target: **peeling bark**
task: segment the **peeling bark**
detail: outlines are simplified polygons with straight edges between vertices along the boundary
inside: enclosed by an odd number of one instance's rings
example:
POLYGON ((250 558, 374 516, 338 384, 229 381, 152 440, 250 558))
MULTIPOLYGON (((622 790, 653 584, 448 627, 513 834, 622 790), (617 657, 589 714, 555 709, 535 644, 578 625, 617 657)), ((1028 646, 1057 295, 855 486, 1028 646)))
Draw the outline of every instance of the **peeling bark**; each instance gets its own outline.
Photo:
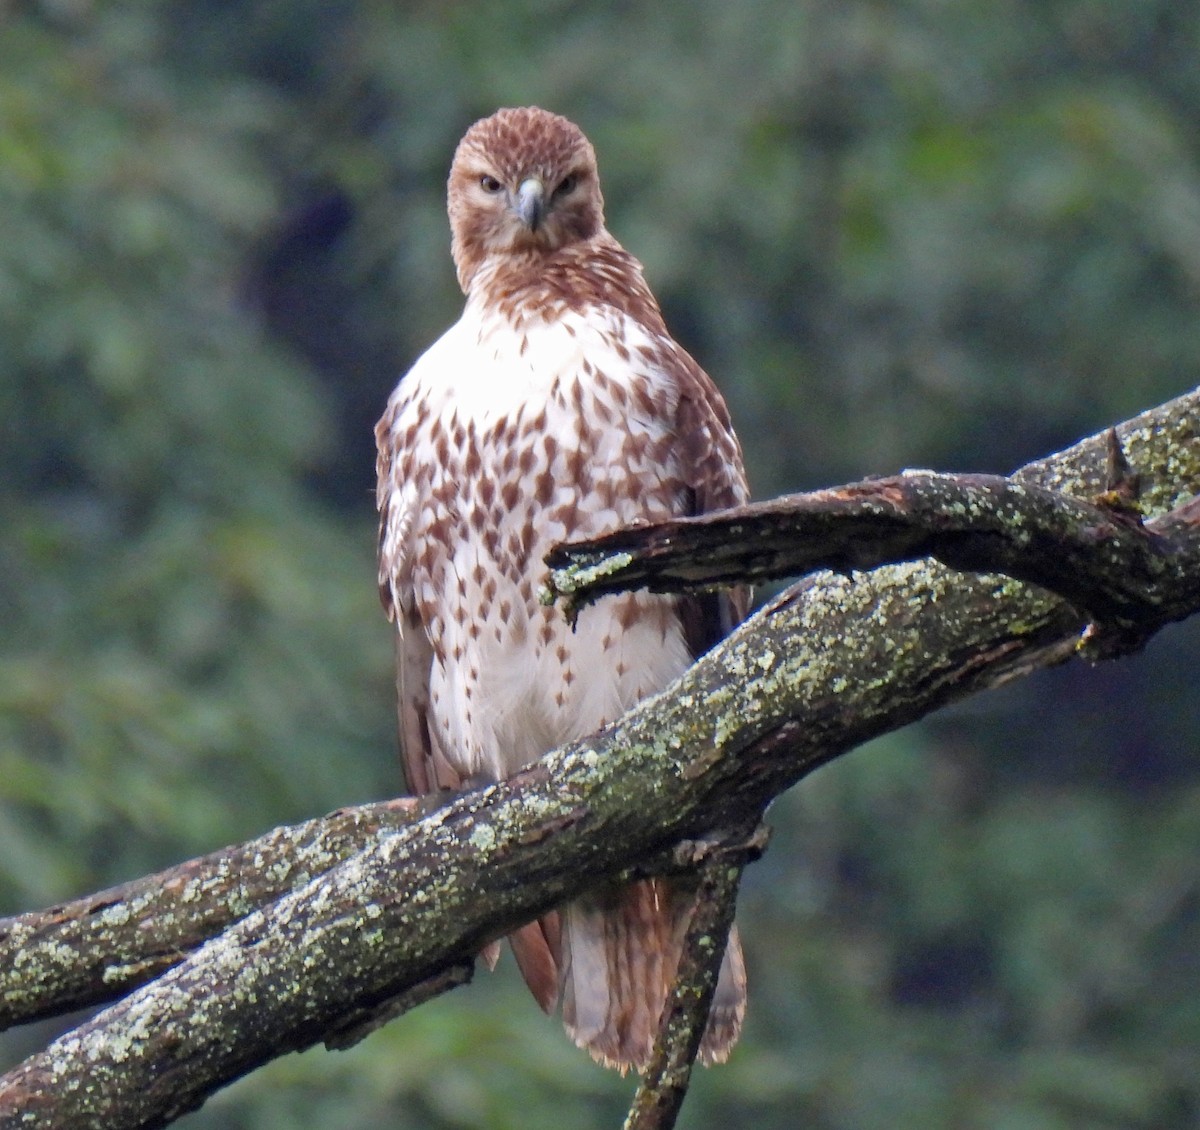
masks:
MULTIPOLYGON (((360 850, 241 918, 174 967, 30 1058, 0 1081, 0 1127, 147 1127, 164 1125, 224 1084, 272 1057, 339 1034, 432 977, 463 966, 481 945, 595 882, 610 878, 680 841, 754 822, 772 798, 817 766, 861 743, 966 695, 1078 654, 1087 618, 1068 603, 1007 576, 962 574, 929 562, 910 562, 851 577, 818 573, 774 600, 674 684, 600 733, 554 753, 506 782, 462 796, 401 828, 363 832, 360 850)), ((1200 490, 1200 393, 1191 393, 1120 428, 1121 446, 1142 483, 1141 506, 1148 518, 1177 508, 1200 490)), ((1092 499, 1109 487, 1104 434, 1019 472, 1016 482, 1092 499)), ((1160 603, 1181 615, 1200 606, 1193 573, 1154 578, 1160 603)), ((1135 603, 1120 631, 1140 637, 1162 625, 1156 609, 1145 621, 1135 603)), ((1175 515, 1181 526, 1193 522, 1194 505, 1175 515)))

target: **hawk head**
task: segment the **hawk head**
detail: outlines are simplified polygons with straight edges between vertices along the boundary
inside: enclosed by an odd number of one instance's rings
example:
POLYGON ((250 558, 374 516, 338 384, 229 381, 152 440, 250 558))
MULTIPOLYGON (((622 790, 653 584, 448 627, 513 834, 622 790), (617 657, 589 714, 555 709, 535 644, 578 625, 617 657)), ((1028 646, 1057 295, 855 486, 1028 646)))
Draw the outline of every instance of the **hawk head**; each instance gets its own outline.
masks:
POLYGON ((593 148, 578 127, 562 117, 534 107, 500 110, 470 127, 457 148, 448 180, 448 208, 452 232, 452 251, 461 287, 466 291, 483 261, 498 254, 535 258, 590 238, 603 229, 603 204, 593 148))

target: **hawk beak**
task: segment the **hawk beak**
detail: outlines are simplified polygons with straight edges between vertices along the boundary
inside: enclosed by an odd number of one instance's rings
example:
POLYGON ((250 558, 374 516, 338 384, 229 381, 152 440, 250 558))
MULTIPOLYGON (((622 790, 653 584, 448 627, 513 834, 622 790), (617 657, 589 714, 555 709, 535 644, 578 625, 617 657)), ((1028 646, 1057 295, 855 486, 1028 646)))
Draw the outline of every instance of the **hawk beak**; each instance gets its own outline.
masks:
POLYGON ((528 178, 521 183, 517 191, 516 212, 523 224, 535 233, 545 216, 546 206, 545 186, 536 178, 528 178))

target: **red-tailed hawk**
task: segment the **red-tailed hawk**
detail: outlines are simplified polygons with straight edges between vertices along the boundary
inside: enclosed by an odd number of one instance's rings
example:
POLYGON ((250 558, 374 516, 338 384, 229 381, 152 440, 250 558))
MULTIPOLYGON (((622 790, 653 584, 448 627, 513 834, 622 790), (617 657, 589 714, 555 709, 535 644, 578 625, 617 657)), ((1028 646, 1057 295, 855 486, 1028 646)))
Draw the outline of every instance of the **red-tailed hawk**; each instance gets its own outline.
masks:
MULTIPOLYGON (((638 263, 605 229, 594 149, 574 123, 538 108, 504 109, 470 127, 456 150, 447 186, 453 257, 467 301, 461 319, 421 357, 397 387, 377 428, 381 592, 387 615, 397 623, 400 738, 409 786, 418 793, 505 778, 554 747, 595 731, 676 678, 744 613, 744 594, 684 598, 640 593, 610 596, 583 611, 573 632, 559 612, 538 603, 544 556, 553 544, 638 523, 740 504, 748 498, 740 452, 721 395, 693 359, 670 336, 638 263)), ((553 1010, 561 991, 564 1023, 575 1041, 609 1066, 642 1068, 647 1063, 692 903, 687 883, 661 880, 596 890, 510 937, 522 973, 543 1009, 553 1010)), ((730 939, 700 1056, 704 1062, 724 1061, 741 1027, 745 998, 744 966, 736 930, 730 939)))

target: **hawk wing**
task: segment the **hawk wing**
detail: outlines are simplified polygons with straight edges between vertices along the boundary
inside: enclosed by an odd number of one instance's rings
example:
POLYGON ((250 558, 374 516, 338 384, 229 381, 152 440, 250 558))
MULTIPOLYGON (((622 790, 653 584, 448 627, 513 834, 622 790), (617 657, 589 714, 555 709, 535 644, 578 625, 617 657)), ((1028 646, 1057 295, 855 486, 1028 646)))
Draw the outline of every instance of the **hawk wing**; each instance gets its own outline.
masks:
MULTIPOLYGON (((685 484, 685 516, 694 516, 747 503, 749 493, 742 465, 741 452, 726 407, 710 378, 686 352, 677 347, 680 392, 675 423, 680 446, 680 466, 685 484)), ((679 598, 685 637, 694 658, 701 656, 719 642, 748 615, 752 590, 743 585, 713 593, 694 594, 679 598)))
POLYGON ((394 395, 376 428, 377 456, 377 505, 379 513, 378 576, 380 597, 387 619, 397 624, 395 633, 398 737, 406 783, 413 796, 462 787, 462 781, 437 745, 429 718, 433 649, 421 622, 408 583, 411 551, 412 515, 416 503, 411 491, 413 472, 411 451, 401 450, 396 439, 396 425, 404 413, 407 397, 394 395))
POLYGON ((413 612, 399 614, 404 618, 396 635, 396 673, 399 745, 406 782, 412 795, 422 795, 443 790, 457 791, 463 787, 462 779, 446 758, 436 741, 434 728, 429 724, 429 688, 433 657, 433 649, 421 624, 413 612))

